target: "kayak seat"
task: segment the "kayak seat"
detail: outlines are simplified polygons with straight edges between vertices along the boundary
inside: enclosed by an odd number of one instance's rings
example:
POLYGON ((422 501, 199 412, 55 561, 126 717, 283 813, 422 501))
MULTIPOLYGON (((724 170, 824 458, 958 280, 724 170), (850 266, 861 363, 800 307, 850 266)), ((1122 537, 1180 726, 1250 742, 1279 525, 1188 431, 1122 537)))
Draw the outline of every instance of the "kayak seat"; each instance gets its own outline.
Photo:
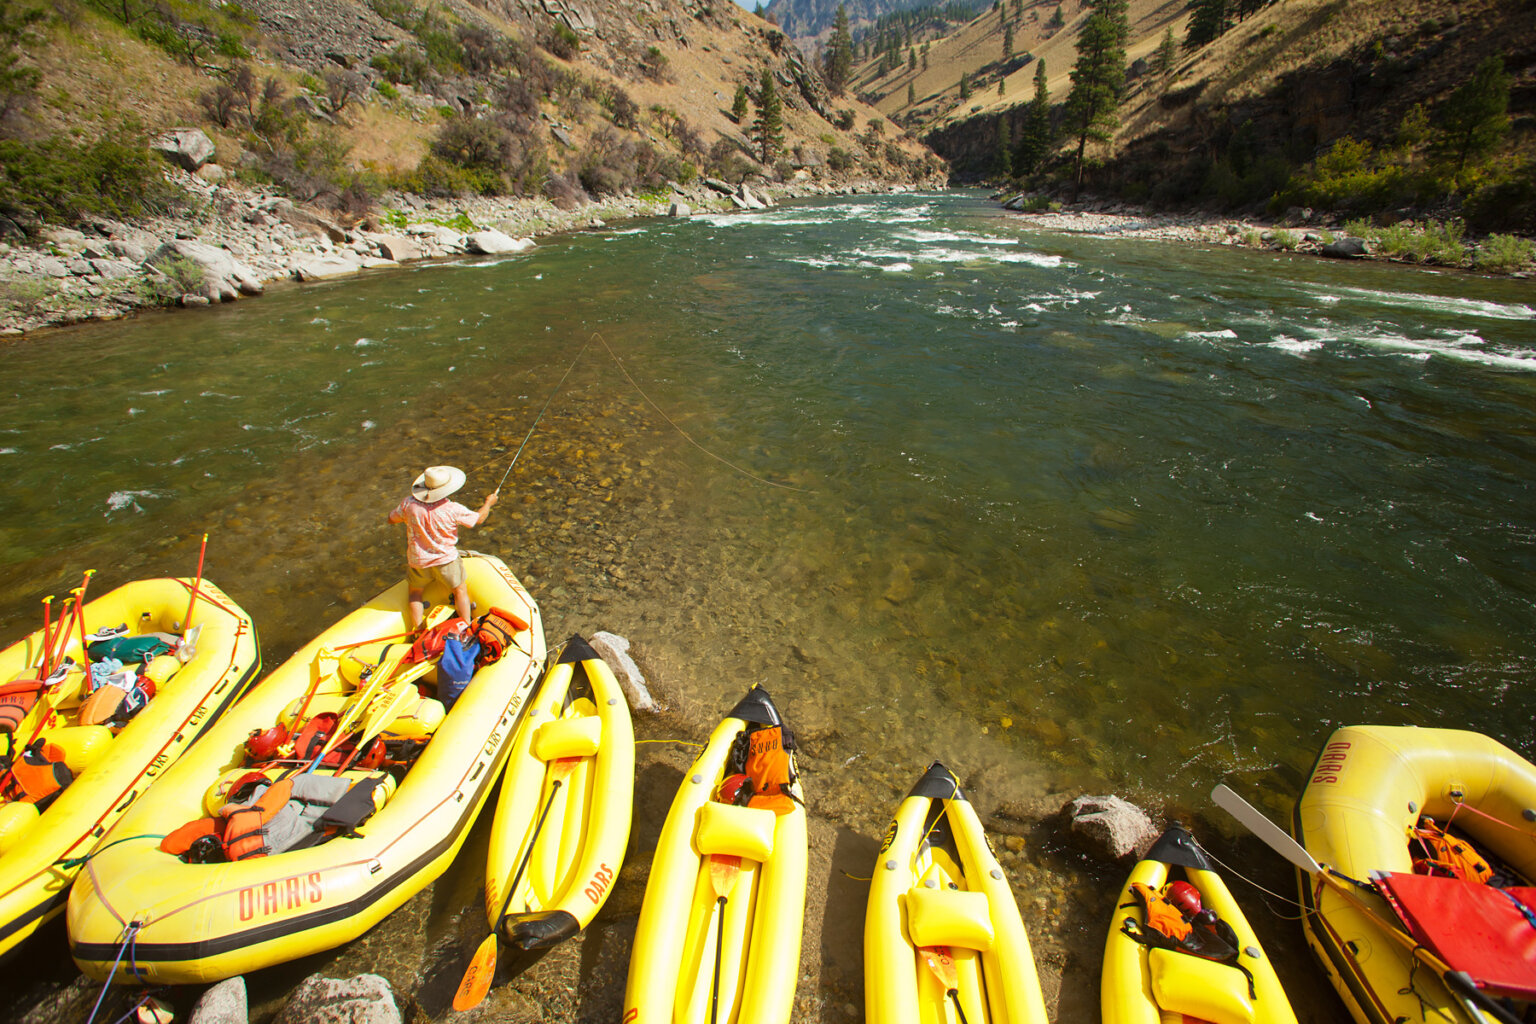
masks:
POLYGON ((950 889, 917 886, 907 892, 906 901, 908 934, 915 946, 945 946, 985 951, 992 949, 994 938, 988 899, 984 893, 950 889))
POLYGON ((1153 997, 1163 1010, 1220 1024, 1254 1024, 1255 1009, 1248 995, 1248 982, 1244 973, 1232 966, 1174 950, 1151 948, 1148 955, 1153 997))
POLYGON ((762 863, 768 860, 772 852, 777 815, 768 809, 743 807, 710 801, 699 807, 695 837, 695 847, 700 855, 740 856, 744 859, 762 863))
POLYGON ((533 744, 533 753, 541 761, 548 762, 564 758, 594 756, 599 749, 601 737, 601 720, 595 717, 583 717, 556 719, 543 723, 536 732, 533 744))

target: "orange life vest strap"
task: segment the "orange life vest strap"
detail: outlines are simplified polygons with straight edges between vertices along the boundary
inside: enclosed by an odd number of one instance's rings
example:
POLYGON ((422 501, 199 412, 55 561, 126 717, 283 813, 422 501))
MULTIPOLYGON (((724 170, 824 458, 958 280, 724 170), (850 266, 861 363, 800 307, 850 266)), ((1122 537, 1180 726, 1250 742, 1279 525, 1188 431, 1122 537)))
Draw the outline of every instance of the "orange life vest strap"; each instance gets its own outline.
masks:
POLYGON ((748 733, 748 749, 743 771, 754 782, 754 793, 760 797, 777 795, 784 791, 792 781, 789 754, 784 748, 782 726, 769 726, 748 733))
POLYGON ((1425 818, 1413 831, 1413 837, 1421 843, 1428 855, 1415 863, 1418 873, 1447 875, 1466 881, 1487 884, 1494 875, 1485 858, 1468 842, 1445 832, 1431 818, 1425 818), (1418 871, 1421 863, 1428 870, 1418 871))
POLYGON ((223 808, 219 814, 227 819, 223 839, 227 859, 231 862, 267 855, 266 826, 290 800, 293 786, 293 777, 274 782, 255 803, 223 808))
POLYGON ((1154 930, 1181 943, 1191 935, 1192 927, 1176 906, 1167 900, 1160 891, 1139 882, 1132 882, 1131 889, 1144 908, 1146 919, 1146 927, 1154 930))

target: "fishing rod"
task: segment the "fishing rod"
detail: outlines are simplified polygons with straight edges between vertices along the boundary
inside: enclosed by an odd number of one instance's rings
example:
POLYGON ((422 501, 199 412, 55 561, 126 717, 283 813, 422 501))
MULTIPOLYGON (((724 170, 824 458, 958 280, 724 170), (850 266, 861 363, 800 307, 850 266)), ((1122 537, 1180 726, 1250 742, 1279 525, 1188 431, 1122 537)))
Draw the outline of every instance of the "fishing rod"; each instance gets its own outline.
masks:
POLYGON ((522 442, 495 489, 495 493, 498 493, 524 449, 536 430, 543 416, 558 393, 569 375, 574 369, 591 342, 589 338, 551 392, 522 442))

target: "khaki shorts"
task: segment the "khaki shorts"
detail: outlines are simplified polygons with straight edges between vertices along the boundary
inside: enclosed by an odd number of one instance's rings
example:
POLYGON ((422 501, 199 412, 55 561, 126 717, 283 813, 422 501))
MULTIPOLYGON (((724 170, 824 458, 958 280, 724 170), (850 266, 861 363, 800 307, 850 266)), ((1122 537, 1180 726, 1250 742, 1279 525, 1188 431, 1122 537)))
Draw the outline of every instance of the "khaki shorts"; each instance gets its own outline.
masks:
POLYGON ((462 559, 457 557, 453 562, 437 566, 422 568, 407 566, 407 582, 409 591, 423 591, 433 580, 440 580, 450 591, 464 585, 466 577, 462 559))

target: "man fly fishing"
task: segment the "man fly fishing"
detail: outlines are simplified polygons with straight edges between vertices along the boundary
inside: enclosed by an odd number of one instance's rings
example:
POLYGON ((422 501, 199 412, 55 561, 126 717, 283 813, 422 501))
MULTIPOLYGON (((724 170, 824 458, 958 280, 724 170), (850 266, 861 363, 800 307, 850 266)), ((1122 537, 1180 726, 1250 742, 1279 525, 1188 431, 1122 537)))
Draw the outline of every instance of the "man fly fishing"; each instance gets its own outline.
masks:
POLYGON ((407 584, 412 630, 419 628, 424 618, 424 589, 436 578, 451 590, 457 615, 466 622, 472 617, 465 572, 457 547, 459 528, 475 528, 485 521, 499 497, 499 489, 488 494, 477 511, 448 498, 465 484, 466 475, 461 469, 449 466, 430 466, 414 481, 411 492, 387 517, 391 524, 405 523, 407 530, 407 584))

